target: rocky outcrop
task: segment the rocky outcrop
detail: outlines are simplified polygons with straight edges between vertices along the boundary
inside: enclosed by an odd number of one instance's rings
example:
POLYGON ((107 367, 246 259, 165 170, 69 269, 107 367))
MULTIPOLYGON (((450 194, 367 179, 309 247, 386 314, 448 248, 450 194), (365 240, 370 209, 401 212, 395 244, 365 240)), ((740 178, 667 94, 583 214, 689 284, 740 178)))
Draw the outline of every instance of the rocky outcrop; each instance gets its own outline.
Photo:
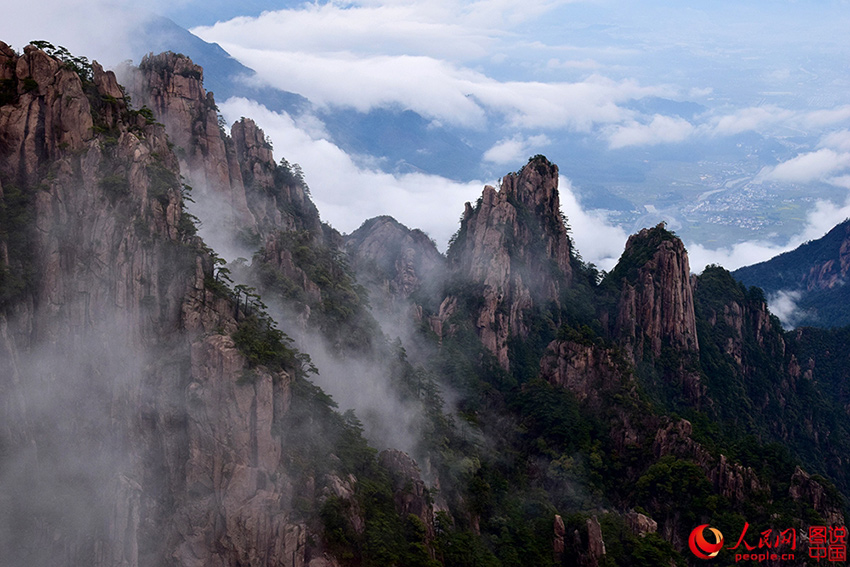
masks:
POLYGON ((657 532, 658 526, 657 522, 651 518, 641 513, 633 511, 630 511, 624 515, 625 522, 630 531, 635 535, 639 537, 644 537, 648 534, 657 532))
POLYGON ((474 207, 467 202, 461 221, 461 226, 450 247, 448 256, 451 273, 458 279, 483 286, 483 304, 476 316, 476 329, 484 347, 493 354, 503 368, 509 369, 507 340, 511 336, 527 336, 526 312, 537 306, 559 301, 561 292, 569 286, 572 278, 572 247, 560 209, 558 190, 558 168, 543 157, 537 156, 518 172, 505 175, 498 191, 490 186, 485 187, 482 196, 474 207))
POLYGON ((150 54, 144 58, 137 69, 127 69, 122 77, 136 106, 146 106, 152 110, 154 116, 165 124, 169 137, 181 162, 181 169, 190 184, 200 193, 217 197, 224 200, 227 216, 220 221, 230 227, 237 225, 253 225, 255 221, 248 209, 241 173, 235 162, 235 151, 220 126, 213 93, 207 93, 203 86, 203 69, 185 56, 169 52, 156 55, 150 54))
POLYGON ((445 269, 445 258, 440 254, 432 240, 420 230, 411 230, 391 217, 382 216, 368 220, 359 228, 345 238, 345 247, 359 280, 369 284, 370 299, 373 306, 388 312, 398 311, 410 305, 409 301, 432 304, 439 301, 437 295, 441 287, 445 269))
POLYGON ((793 473, 789 490, 789 495, 794 501, 808 504, 831 526, 845 525, 845 518, 841 508, 840 497, 836 500, 837 495, 828 493, 823 484, 804 471, 798 466, 793 473))
POLYGON ((3 158, 0 171, 4 178, 23 185, 35 185, 39 183, 44 168, 70 151, 83 151, 93 139, 91 104, 82 89, 80 77, 74 71, 35 47, 27 45, 21 58, 5 44, 0 44, 0 65, 3 83, 4 99, 15 104, 5 104, 0 110, 0 131, 2 135, 3 158))
POLYGON ((610 394, 620 387, 628 377, 629 371, 622 357, 613 351, 588 341, 574 340, 557 340, 549 344, 541 362, 541 376, 552 384, 560 386, 574 393, 577 399, 590 407, 598 409, 602 404, 602 396, 605 392, 610 394))
POLYGON ((554 518, 553 527, 553 555, 556 563, 560 563, 565 550, 565 540, 566 530, 565 525, 561 516, 556 514, 554 518))
POLYGON ((586 555, 583 558, 582 564, 590 567, 594 567, 598 566, 603 557, 606 555, 606 548, 603 538, 602 529, 597 517, 595 516, 587 520, 588 543, 586 555))
POLYGON ((665 229, 663 223, 651 229, 644 229, 629 238, 623 255, 610 276, 621 290, 615 323, 614 333, 626 349, 632 353, 634 360, 640 360, 645 350, 657 357, 665 344, 680 352, 698 352, 698 343, 689 265, 687 254, 681 241, 665 229))
POLYGON ((659 429, 656 435, 653 450, 657 459, 669 455, 695 462, 703 470, 717 492, 736 504, 741 503, 752 496, 765 490, 752 468, 743 466, 730 460, 724 455, 714 456, 698 442, 692 439, 692 424, 686 420, 676 420, 659 429))
POLYGON ((292 488, 281 465, 280 423, 290 404, 289 374, 250 368, 229 335, 238 327, 232 298, 208 285, 214 264, 184 212, 178 163, 162 126, 123 103, 114 76, 95 63, 79 71, 31 46, 20 56, 0 43, 0 72, 15 69, 17 74, 2 85, 15 87, 0 103, 0 182, 4 213, 14 209, 15 234, 2 233, 2 297, 11 290, 14 301, 0 304, 0 444, 4 451, 0 473, 0 545, 11 564, 94 565, 304 565, 309 557, 306 526, 290 519, 292 488))
POLYGON ((318 212, 310 199, 304 182, 287 164, 275 164, 271 145, 263 132, 252 120, 244 118, 234 124, 228 137, 219 118, 213 94, 203 89, 203 70, 186 56, 169 52, 158 55, 145 56, 137 69, 126 69, 123 74, 136 104, 149 106, 156 118, 164 123, 189 183, 203 196, 195 206, 198 216, 215 231, 224 231, 231 239, 216 244, 232 246, 234 237, 251 252, 277 230, 308 230, 321 236, 321 225, 318 212))
POLYGON ((256 228, 262 239, 267 239, 268 235, 276 230, 306 230, 317 236, 321 236, 322 230, 318 211, 309 196, 306 184, 295 166, 291 166, 285 162, 279 165, 275 163, 272 152, 272 148, 263 131, 250 119, 242 118, 231 127, 231 134, 236 156, 246 190, 248 204, 257 221, 256 228))
POLYGON ((395 506, 400 517, 405 518, 411 514, 420 519, 425 528, 427 541, 432 541, 434 537, 434 513, 427 487, 421 478, 420 471, 416 464, 406 453, 392 449, 382 451, 379 457, 379 463, 390 472, 395 506))
POLYGON ((309 310, 308 304, 317 304, 321 302, 322 298, 321 290, 317 284, 311 280, 304 270, 297 266, 294 260, 291 248, 280 238, 271 237, 267 241, 265 246, 260 252, 258 258, 262 264, 272 267, 278 275, 288 279, 296 286, 302 290, 306 296, 305 307, 309 310))
POLYGON ((710 267, 700 276, 695 279, 695 293, 698 297, 703 316, 714 330, 715 336, 722 336, 722 342, 717 344, 744 376, 751 376, 755 372, 754 363, 746 354, 747 345, 757 345, 759 349, 767 352, 772 359, 778 362, 785 360, 786 346, 781 327, 768 309, 767 304, 759 294, 749 297, 745 294, 745 288, 741 289, 728 272, 719 268, 710 267), (721 285, 726 287, 730 290, 722 299, 712 297, 709 292, 703 293, 702 286, 717 287, 721 285))

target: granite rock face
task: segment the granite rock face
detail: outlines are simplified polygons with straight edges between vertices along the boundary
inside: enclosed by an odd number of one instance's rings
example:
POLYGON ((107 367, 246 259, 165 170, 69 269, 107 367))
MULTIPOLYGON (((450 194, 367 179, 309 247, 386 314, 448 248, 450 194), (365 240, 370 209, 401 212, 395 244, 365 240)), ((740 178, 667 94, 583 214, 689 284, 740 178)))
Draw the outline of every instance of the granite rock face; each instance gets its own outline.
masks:
POLYGON ((409 229, 391 217, 383 216, 370 219, 345 238, 345 247, 359 280, 369 285, 370 297, 373 306, 389 313, 395 313, 423 303, 439 303, 439 294, 445 273, 445 259, 439 252, 433 241, 422 231, 409 229))
POLYGON ((213 93, 207 93, 203 86, 203 69, 184 56, 169 52, 156 55, 147 55, 136 69, 127 69, 122 77, 136 106, 148 106, 156 118, 163 123, 181 163, 181 171, 187 176, 187 182, 200 192, 218 196, 226 203, 229 217, 226 222, 251 225, 255 222, 248 208, 240 170, 236 165, 233 144, 222 134, 213 93))
MULTIPOLYGON (((0 106, 0 197, 15 213, 16 231, 0 236, 3 273, 21 283, 14 298, 0 307, 0 436, 6 457, 0 499, 4 528, 0 545, 12 563, 67 565, 304 565, 308 560, 307 527, 290 519, 292 488, 281 466, 280 421, 289 408, 289 374, 258 369, 245 381, 248 364, 229 336, 238 326, 232 300, 207 286, 214 266, 184 212, 179 164, 161 125, 127 106, 113 74, 92 63, 90 77, 81 76, 56 59, 30 45, 21 56, 0 43, 0 68, 9 89, 0 106)), ((189 74, 161 87, 194 95, 192 67, 177 67, 189 74)))
POLYGON ((504 369, 509 369, 507 338, 514 336, 526 336, 528 332, 525 312, 550 301, 558 302, 562 290, 569 287, 572 277, 572 246, 560 210, 558 190, 558 167, 538 155, 519 171, 504 176, 499 190, 487 185, 475 207, 467 203, 461 221, 461 226, 448 252, 449 268, 453 276, 482 287, 483 305, 478 311, 476 329, 484 347, 493 354, 504 369))
POLYGON ((621 264, 624 260, 637 262, 636 273, 626 275, 622 283, 620 300, 616 320, 615 334, 634 359, 640 359, 646 349, 656 356, 661 354, 662 344, 668 344, 678 351, 697 352, 699 348, 696 327, 693 294, 688 258, 682 241, 669 235, 660 224, 656 228, 642 230, 628 239, 621 264))
POLYGON ((320 235, 321 228, 318 212, 307 194, 306 185, 275 163, 271 146, 264 133, 251 119, 243 118, 232 126, 229 136, 219 117, 213 93, 204 91, 202 68, 183 55, 169 52, 145 57, 137 68, 126 68, 122 74, 135 104, 148 106, 156 118, 164 123, 170 139, 180 160, 181 169, 188 181, 203 198, 199 202, 212 201, 212 205, 200 211, 203 217, 216 224, 216 229, 263 243, 275 230, 308 230, 320 235))
POLYGON ((553 384, 573 392, 578 400, 596 408, 602 405, 601 393, 614 391, 628 377, 629 372, 615 352, 600 346, 573 340, 557 340, 549 345, 541 362, 541 377, 553 384))

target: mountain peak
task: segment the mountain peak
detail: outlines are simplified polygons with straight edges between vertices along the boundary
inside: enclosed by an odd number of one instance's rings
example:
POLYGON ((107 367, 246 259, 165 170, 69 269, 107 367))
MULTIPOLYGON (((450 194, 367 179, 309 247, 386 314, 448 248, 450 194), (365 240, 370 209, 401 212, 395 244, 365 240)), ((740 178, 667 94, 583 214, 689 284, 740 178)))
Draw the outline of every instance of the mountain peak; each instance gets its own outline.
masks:
POLYGON ((527 164, 515 173, 510 173, 502 178, 501 191, 505 192, 508 199, 513 198, 526 206, 541 207, 554 214, 559 214, 558 180, 559 172, 558 166, 552 163, 544 156, 539 154, 530 158, 527 164))
POLYGON ((448 251, 449 263, 457 276, 484 286, 485 302, 479 317, 478 329, 483 343, 496 356, 503 368, 508 368, 507 337, 516 335, 524 336, 527 332, 524 313, 536 305, 560 300, 561 292, 572 282, 572 246, 560 208, 558 189, 558 168, 542 156, 535 156, 517 172, 504 175, 498 192, 493 186, 485 186, 475 206, 466 204, 459 231, 453 238, 448 251))
POLYGON ((634 354, 636 359, 640 359, 646 345, 658 357, 661 353, 662 344, 669 344, 685 352, 697 352, 698 348, 693 295, 688 257, 684 245, 675 234, 667 230, 664 222, 654 227, 643 229, 629 238, 624 251, 617 265, 608 277, 616 285, 622 285, 617 323, 618 335, 634 354))

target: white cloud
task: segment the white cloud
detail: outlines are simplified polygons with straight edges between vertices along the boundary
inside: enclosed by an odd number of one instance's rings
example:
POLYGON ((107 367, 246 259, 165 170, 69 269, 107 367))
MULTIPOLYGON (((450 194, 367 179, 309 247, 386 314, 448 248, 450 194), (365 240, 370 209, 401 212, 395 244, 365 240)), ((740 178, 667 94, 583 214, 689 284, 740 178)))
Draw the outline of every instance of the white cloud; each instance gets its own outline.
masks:
MULTIPOLYGON (((258 72, 260 80, 275 87, 299 93, 316 104, 342 106, 364 112, 377 107, 410 109, 430 118, 465 127, 485 127, 487 114, 496 113, 518 128, 590 130, 596 124, 616 124, 635 114, 618 106, 633 99, 674 94, 675 88, 641 86, 636 80, 614 80, 596 75, 577 83, 497 80, 473 63, 505 59, 504 49, 516 53, 518 44, 526 46, 524 36, 512 31, 514 26, 537 17, 566 2, 543 0, 520 2, 512 0, 485 0, 470 3, 447 0, 430 3, 404 2, 356 2, 345 5, 330 3, 264 13, 256 18, 242 17, 191 30, 205 40, 217 42, 237 59, 258 72)), ((592 58, 567 63, 586 68, 597 66, 592 58)), ((540 49, 553 49, 541 44, 540 49)))
POLYGON ((664 116, 656 114, 648 124, 632 121, 624 125, 615 127, 609 137, 609 147, 613 149, 639 145, 651 145, 683 141, 694 133, 694 126, 689 122, 681 118, 664 116))
POLYGON ((479 128, 485 125, 488 113, 494 112, 503 116, 513 128, 592 130, 593 125, 617 123, 635 114, 618 104, 648 96, 662 96, 671 94, 667 87, 645 87, 634 81, 614 81, 596 74, 579 83, 558 83, 498 81, 480 72, 429 56, 395 55, 364 56, 348 52, 318 53, 261 50, 222 42, 223 47, 245 64, 257 71, 260 80, 275 87, 299 93, 318 105, 347 107, 366 112, 377 107, 411 109, 423 115, 449 124, 479 128))
POLYGON ((730 114, 718 117, 713 120, 713 132, 719 135, 733 135, 748 131, 757 131, 768 126, 793 119, 795 115, 794 112, 775 106, 765 106, 761 107, 751 107, 742 109, 730 114))
POLYGON ((691 271, 700 274, 706 266, 713 264, 719 265, 731 271, 741 267, 750 265, 767 260, 785 251, 791 250, 803 242, 796 236, 784 245, 779 245, 765 241, 747 241, 738 243, 730 247, 711 249, 697 243, 687 243, 686 247, 688 252, 691 271))
POLYGON ((499 40, 509 34, 513 28, 569 2, 548 0, 483 0, 472 2, 452 0, 435 0, 426 2, 384 1, 305 3, 295 8, 264 12, 256 17, 240 17, 213 25, 194 28, 193 33, 213 41, 264 50, 321 52, 350 51, 366 54, 413 54, 437 57, 455 61, 488 57, 499 40))
POLYGON ((793 329, 800 320, 803 314, 798 309, 797 304, 802 294, 798 291, 791 291, 781 290, 767 297, 768 306, 769 310, 779 318, 783 326, 787 329, 793 329))
POLYGON ((458 220, 466 201, 474 201, 480 194, 485 182, 458 183, 442 177, 417 173, 401 175, 394 175, 359 166, 351 156, 325 138, 316 136, 317 129, 304 130, 289 114, 273 112, 253 101, 237 98, 218 104, 222 113, 231 123, 243 116, 252 117, 271 139, 274 145, 276 158, 285 157, 288 161, 302 166, 315 203, 323 219, 342 232, 352 232, 366 219, 379 215, 390 215, 408 226, 422 229, 438 242, 441 249, 445 249, 448 240, 458 227, 458 220))
POLYGON ((572 189, 571 181, 562 175, 559 179, 560 200, 563 211, 566 216, 576 248, 586 262, 595 264, 601 269, 608 271, 615 266, 624 249, 628 236, 624 229, 610 223, 603 210, 593 210, 589 211, 582 208, 572 189))
POLYGON ((800 127, 824 127, 845 121, 850 120, 850 105, 846 105, 831 109, 826 109, 813 111, 803 114, 800 127))
POLYGON ((544 135, 539 135, 526 138, 520 135, 517 135, 509 139, 505 139, 501 140, 483 154, 484 161, 502 165, 514 165, 521 162, 526 158, 533 154, 543 153, 541 149, 550 144, 552 142, 544 135))
POLYGON ((830 148, 844 152, 850 152, 850 130, 844 130, 834 131, 824 136, 819 143, 819 147, 824 148, 830 148))
POLYGON ((423 56, 384 56, 361 57, 350 53, 322 54, 263 51, 225 44, 227 50, 258 73, 261 80, 275 87, 299 93, 320 106, 342 106, 365 112, 377 107, 401 107, 413 110, 425 116, 468 127, 480 127, 484 125, 485 111, 469 94, 469 86, 487 79, 476 72, 458 69, 446 62, 423 56))
POLYGON ((212 41, 265 51, 320 52, 353 51, 363 54, 415 54, 454 59, 485 57, 494 41, 493 32, 478 25, 471 25, 465 17, 463 26, 456 16, 454 7, 447 3, 377 3, 370 5, 342 6, 333 2, 324 4, 305 4, 296 9, 265 12, 256 18, 242 17, 210 26, 194 28, 193 33, 212 41))
POLYGON ((749 131, 762 132, 771 127, 783 127, 807 132, 832 126, 850 120, 850 104, 830 109, 822 109, 808 112, 791 110, 773 105, 743 108, 732 113, 713 117, 707 124, 709 131, 717 135, 733 135, 749 131))
POLYGON ((759 176, 764 179, 787 182, 805 183, 824 179, 841 172, 850 167, 850 152, 837 152, 827 147, 813 152, 805 153, 770 168, 766 168, 759 176))

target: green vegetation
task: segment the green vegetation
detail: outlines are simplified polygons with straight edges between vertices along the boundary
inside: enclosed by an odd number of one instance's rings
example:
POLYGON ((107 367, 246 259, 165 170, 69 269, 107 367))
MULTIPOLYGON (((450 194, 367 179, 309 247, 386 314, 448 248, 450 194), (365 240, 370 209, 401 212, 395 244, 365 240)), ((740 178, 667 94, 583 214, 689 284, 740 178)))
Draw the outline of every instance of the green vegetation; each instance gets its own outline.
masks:
POLYGON ((83 83, 91 83, 93 79, 93 74, 92 67, 87 58, 79 56, 75 56, 70 53, 67 48, 60 46, 57 47, 47 41, 39 40, 29 42, 30 44, 45 52, 46 54, 63 62, 65 67, 75 72, 80 78, 83 83))
POLYGON ((157 200, 164 206, 168 204, 169 200, 169 194, 172 192, 182 192, 182 185, 176 173, 158 161, 155 161, 147 166, 147 171, 150 181, 148 192, 149 197, 157 200))
MULTIPOLYGON (((841 343, 823 344, 813 349, 811 343, 783 333, 779 321, 766 313, 764 296, 760 288, 749 288, 738 282, 724 268, 710 266, 698 277, 695 295, 700 352, 700 366, 708 393, 715 402, 713 411, 700 422, 714 424, 715 441, 723 444, 727 453, 743 460, 773 480, 772 486, 781 486, 782 479, 793 472, 793 462, 798 459, 814 472, 826 473, 846 491, 850 485, 850 478, 841 467, 822 468, 828 463, 836 463, 838 456, 850 450, 850 433, 842 417, 844 411, 839 392, 830 388, 834 367, 825 366, 824 381, 796 380, 790 373, 792 352, 800 360, 814 360, 830 353, 848 351, 841 343), (756 459, 748 458, 749 451, 767 450, 778 442, 787 448, 777 467, 762 469, 756 459), (829 431, 829 442, 824 442, 813 435, 814 431, 829 431)), ((806 337, 840 336, 840 332, 816 331, 806 337)))
POLYGON ((124 197, 129 194, 129 182, 125 174, 114 174, 102 178, 99 183, 101 188, 106 194, 110 201, 114 204, 116 200, 124 197))
POLYGON ((271 319, 251 313, 240 320, 237 329, 233 335, 234 342, 246 358, 250 366, 264 366, 273 372, 282 371, 292 372, 297 377, 305 377, 311 369, 311 364, 308 356, 299 352, 291 346, 292 340, 284 333, 275 327, 271 319))
POLYGON ((637 277, 638 270, 651 260, 662 243, 675 240, 677 236, 672 232, 667 230, 663 223, 649 229, 644 229, 648 232, 645 237, 634 237, 629 240, 630 244, 621 256, 615 268, 605 277, 605 281, 618 288, 623 278, 633 283, 637 277))
POLYGON ((368 348, 380 333, 377 324, 368 311, 368 297, 364 288, 355 281, 354 275, 345 258, 337 249, 327 246, 308 231, 278 232, 277 239, 279 247, 290 251, 293 263, 316 287, 318 293, 304 289, 302 282, 292 278, 295 274, 286 275, 272 264, 262 262, 263 250, 255 256, 261 263, 257 271, 257 285, 264 295, 309 305, 312 311, 311 319, 334 344, 344 351, 361 351, 368 348))

